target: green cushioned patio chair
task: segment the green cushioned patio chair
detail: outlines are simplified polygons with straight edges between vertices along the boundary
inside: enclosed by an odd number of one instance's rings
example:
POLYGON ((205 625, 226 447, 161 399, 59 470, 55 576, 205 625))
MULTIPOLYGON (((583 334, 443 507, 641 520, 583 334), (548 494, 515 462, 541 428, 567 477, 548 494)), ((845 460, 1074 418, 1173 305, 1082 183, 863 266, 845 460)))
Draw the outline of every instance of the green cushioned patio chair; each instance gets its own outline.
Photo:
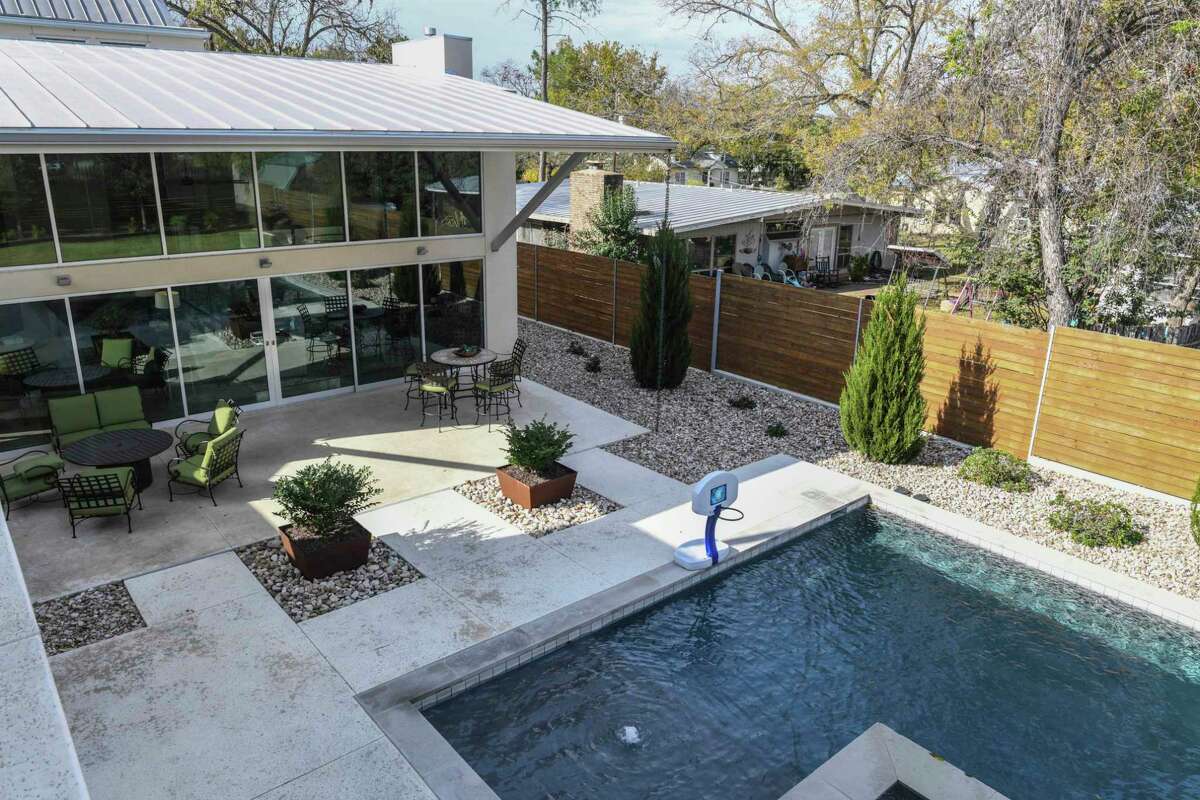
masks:
POLYGON ((489 429, 493 420, 497 421, 504 417, 511 420, 511 400, 518 395, 515 367, 509 359, 503 362, 495 362, 485 378, 474 383, 475 402, 477 414, 476 424, 482 415, 489 418, 489 429))
POLYGON ((59 473, 64 469, 64 463, 61 458, 45 451, 33 450, 24 453, 16 457, 0 463, 0 467, 7 467, 0 475, 0 503, 3 507, 4 517, 8 519, 12 504, 17 501, 28 498, 34 498, 43 493, 56 490, 59 473))
POLYGON ((239 486, 243 486, 238 469, 238 459, 241 441, 244 433, 242 429, 235 427, 205 443, 201 451, 186 458, 180 457, 171 459, 167 464, 169 498, 172 502, 178 486, 185 485, 195 487, 196 491, 206 491, 216 507, 214 488, 231 477, 236 477, 239 486))
POLYGON ((127 386, 94 392, 94 396, 101 430, 121 430, 139 428, 151 428, 150 424, 145 418, 140 391, 136 386, 127 386))
POLYGON ((63 447, 100 431, 101 425, 94 396, 90 394, 47 399, 47 403, 51 424, 53 443, 55 449, 61 452, 63 447))
POLYGON ((84 470, 68 478, 59 479, 58 486, 69 514, 72 530, 72 537, 76 539, 76 525, 86 519, 120 516, 124 515, 127 520, 127 530, 132 533, 131 512, 136 499, 138 509, 142 508, 140 493, 136 488, 132 466, 84 470))
POLYGON ((242 412, 240 407, 233 399, 219 400, 210 420, 185 419, 178 424, 175 429, 176 444, 175 449, 179 456, 185 459, 197 454, 207 442, 225 433, 236 426, 242 412))
POLYGON ((100 364, 111 369, 131 369, 133 365, 133 338, 105 338, 101 341, 100 364))

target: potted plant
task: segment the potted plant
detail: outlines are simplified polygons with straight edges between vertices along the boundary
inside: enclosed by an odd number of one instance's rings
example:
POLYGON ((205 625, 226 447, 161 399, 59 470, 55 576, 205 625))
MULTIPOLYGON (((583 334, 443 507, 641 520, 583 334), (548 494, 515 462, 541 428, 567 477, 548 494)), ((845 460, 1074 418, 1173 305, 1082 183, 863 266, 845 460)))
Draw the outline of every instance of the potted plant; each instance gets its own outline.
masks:
POLYGON ((505 430, 506 447, 509 463, 497 468, 497 475, 502 493, 515 504, 529 509, 555 502, 569 496, 574 489, 577 473, 557 461, 566 454, 574 435, 568 428, 546 422, 542 419, 523 426, 508 425, 505 430))
POLYGON ((321 463, 308 465, 276 482, 272 497, 281 507, 281 515, 292 522, 279 528, 283 550, 305 578, 312 580, 326 577, 336 572, 355 569, 368 562, 371 534, 353 519, 354 515, 374 505, 374 498, 382 492, 369 467, 357 467, 328 458, 321 463))

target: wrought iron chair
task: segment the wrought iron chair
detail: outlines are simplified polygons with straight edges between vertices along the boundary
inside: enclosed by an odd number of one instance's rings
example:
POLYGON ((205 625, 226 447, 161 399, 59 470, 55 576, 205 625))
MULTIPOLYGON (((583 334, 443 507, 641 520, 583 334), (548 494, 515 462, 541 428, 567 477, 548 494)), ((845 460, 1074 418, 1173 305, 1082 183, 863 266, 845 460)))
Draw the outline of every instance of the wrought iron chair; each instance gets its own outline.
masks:
POLYGON ((2 505, 5 519, 9 518, 12 505, 16 501, 28 498, 37 499, 38 495, 58 489, 58 478, 64 467, 64 461, 54 454, 41 450, 32 450, 0 463, 0 467, 10 467, 7 471, 0 473, 0 505, 2 505))
POLYGON ((197 454, 207 443, 236 426, 242 412, 241 407, 232 399, 218 400, 215 410, 209 420, 185 419, 175 427, 176 451, 180 457, 185 459, 197 454))
POLYGON ((69 516, 73 538, 77 538, 76 525, 83 520, 124 515, 127 520, 127 531, 132 532, 131 512, 136 498, 138 510, 142 509, 140 493, 136 487, 132 466, 84 470, 68 478, 58 480, 58 487, 69 516))
POLYGON ((170 460, 167 465, 169 501, 173 502, 173 495, 178 491, 177 486, 184 485, 194 487, 197 492, 206 491, 213 505, 217 506, 214 488, 232 476, 237 479, 239 486, 243 486, 239 475, 238 459, 244 430, 234 427, 205 444, 203 450, 187 458, 177 457, 170 460))
POLYGON ((304 331, 306 342, 306 349, 310 363, 319 356, 324 361, 332 357, 336 350, 340 348, 338 336, 331 332, 328 323, 325 319, 318 320, 312 316, 305 304, 299 304, 297 309, 304 331))
POLYGON ((439 431, 441 430, 443 417, 448 412, 453 422, 457 423, 457 412, 454 400, 454 394, 457 378, 445 366, 431 362, 420 362, 420 378, 415 390, 421 402, 421 428, 425 423, 426 417, 432 416, 436 409, 439 431))
POLYGON ((503 361, 493 362, 486 377, 473 383, 476 411, 476 424, 483 415, 489 418, 489 430, 493 420, 499 421, 502 417, 511 419, 511 401, 514 397, 519 398, 516 376, 516 362, 512 357, 503 361))

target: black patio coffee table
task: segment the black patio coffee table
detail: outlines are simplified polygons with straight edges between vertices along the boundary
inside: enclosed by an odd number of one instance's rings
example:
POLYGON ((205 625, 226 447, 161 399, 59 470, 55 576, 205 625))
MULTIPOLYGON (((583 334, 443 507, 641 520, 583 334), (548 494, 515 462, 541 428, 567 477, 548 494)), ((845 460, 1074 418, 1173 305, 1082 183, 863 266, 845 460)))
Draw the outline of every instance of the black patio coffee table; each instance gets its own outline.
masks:
POLYGON ((135 486, 139 492, 153 484, 153 474, 149 459, 169 448, 175 439, 170 432, 151 429, 132 429, 103 432, 86 437, 63 448, 62 455, 64 459, 78 465, 101 467, 132 466, 135 486))

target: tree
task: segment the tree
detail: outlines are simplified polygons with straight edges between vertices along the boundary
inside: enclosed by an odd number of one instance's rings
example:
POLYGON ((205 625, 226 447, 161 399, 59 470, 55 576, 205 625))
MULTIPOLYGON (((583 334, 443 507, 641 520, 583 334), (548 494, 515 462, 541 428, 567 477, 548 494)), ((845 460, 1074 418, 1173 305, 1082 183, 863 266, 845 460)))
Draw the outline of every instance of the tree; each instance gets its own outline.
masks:
POLYGON ((635 225, 638 212, 636 198, 633 188, 626 186, 617 191, 607 192, 601 203, 588 214, 585 226, 571 234, 573 246, 592 255, 629 261, 637 260, 639 251, 639 233, 635 225))
POLYGON ((840 398, 840 419, 844 438, 850 447, 873 461, 894 464, 910 461, 920 452, 924 441, 922 436, 926 415, 926 403, 920 391, 925 365, 923 342, 925 327, 924 319, 916 317, 917 295, 908 289, 902 272, 899 279, 879 293, 853 364, 845 377, 845 385, 840 398))
POLYGON ((390 60, 390 43, 404 38, 396 26, 391 12, 382 12, 374 6, 373 0, 166 0, 168 8, 213 33, 214 49, 250 53, 385 62, 390 60))
MULTIPOLYGON (((655 117, 667 76, 667 69, 658 63, 658 53, 647 54, 636 48, 627 47, 615 41, 587 42, 577 46, 569 37, 561 40, 550 54, 548 75, 549 101, 554 104, 613 120, 623 117, 640 121, 650 121, 655 117)), ((534 66, 540 70, 540 57, 535 53, 534 66)))
POLYGON ((641 286, 639 315, 634 324, 630 344, 631 365, 636 383, 645 388, 677 388, 684 381, 690 361, 691 349, 688 329, 693 310, 689 286, 690 271, 687 260, 686 241, 677 237, 672 229, 662 226, 648 244, 641 286))

